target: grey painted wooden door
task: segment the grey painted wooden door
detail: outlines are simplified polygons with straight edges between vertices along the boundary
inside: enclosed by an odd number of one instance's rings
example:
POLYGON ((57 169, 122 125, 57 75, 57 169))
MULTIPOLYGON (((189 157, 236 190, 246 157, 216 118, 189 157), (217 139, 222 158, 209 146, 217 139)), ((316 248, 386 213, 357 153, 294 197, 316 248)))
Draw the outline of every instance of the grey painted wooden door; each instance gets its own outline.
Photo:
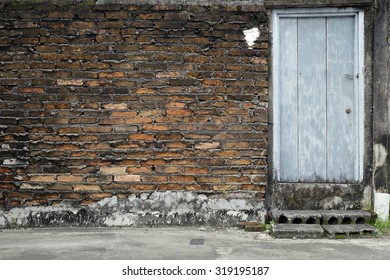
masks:
POLYGON ((279 21, 277 53, 278 57, 277 68, 278 108, 279 166, 279 180, 285 182, 339 182, 343 183, 359 181, 359 100, 357 88, 358 70, 357 60, 358 50, 357 22, 354 16, 346 16, 281 17, 279 21))

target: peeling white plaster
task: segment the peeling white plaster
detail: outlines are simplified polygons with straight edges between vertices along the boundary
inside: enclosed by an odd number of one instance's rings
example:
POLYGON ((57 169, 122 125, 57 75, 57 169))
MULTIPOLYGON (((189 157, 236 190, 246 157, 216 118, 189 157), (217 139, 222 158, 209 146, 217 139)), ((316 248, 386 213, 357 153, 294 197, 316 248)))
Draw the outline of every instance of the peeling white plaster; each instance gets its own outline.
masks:
POLYGON ((4 160, 3 161, 3 165, 13 165, 17 164, 17 160, 15 159, 6 159, 4 160))
POLYGON ((382 166, 386 161, 387 156, 388 154, 386 149, 383 145, 379 144, 375 144, 374 147, 374 164, 375 168, 382 166))
POLYGON ((180 225, 208 224, 213 225, 217 220, 218 225, 230 225, 242 221, 255 218, 264 222, 266 211, 263 204, 258 201, 251 199, 245 199, 237 198, 227 199, 219 197, 208 197, 203 194, 199 195, 195 193, 183 191, 167 191, 165 192, 142 193, 138 195, 133 194, 126 200, 120 200, 115 196, 103 199, 94 204, 83 207, 75 207, 64 203, 57 206, 39 206, 20 208, 13 208, 8 211, 0 211, 0 227, 15 226, 45 226, 42 221, 49 221, 51 226, 52 224, 65 225, 70 220, 76 221, 76 225, 82 225, 85 223, 89 225, 108 226, 161 226, 173 224, 180 225), (247 215, 246 210, 253 210, 254 215, 247 215), (69 219, 70 211, 76 216, 69 219))
POLYGON ((258 38, 260 36, 260 32, 258 28, 256 27, 254 27, 254 28, 246 30, 243 31, 244 35, 245 35, 245 39, 248 45, 248 48, 251 49, 254 44, 254 43, 258 38))
POLYGON ((115 206, 118 202, 118 200, 116 196, 112 196, 114 197, 105 198, 98 202, 96 203, 101 207, 102 207, 106 206, 110 208, 115 206))

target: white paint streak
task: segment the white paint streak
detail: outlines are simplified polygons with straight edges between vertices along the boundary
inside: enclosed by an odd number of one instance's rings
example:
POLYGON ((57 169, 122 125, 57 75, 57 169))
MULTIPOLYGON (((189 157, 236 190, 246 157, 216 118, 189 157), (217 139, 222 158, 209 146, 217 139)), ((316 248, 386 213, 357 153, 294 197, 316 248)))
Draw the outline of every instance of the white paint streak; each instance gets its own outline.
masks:
POLYGON ((243 31, 244 35, 245 35, 245 39, 248 45, 248 48, 251 49, 254 44, 254 43, 258 38, 260 36, 260 32, 258 28, 256 27, 254 27, 254 28, 246 30, 243 31))
POLYGON ((375 144, 374 147, 374 164, 375 168, 377 168, 383 165, 386 161, 387 156, 388 154, 386 149, 383 145, 379 144, 375 144))

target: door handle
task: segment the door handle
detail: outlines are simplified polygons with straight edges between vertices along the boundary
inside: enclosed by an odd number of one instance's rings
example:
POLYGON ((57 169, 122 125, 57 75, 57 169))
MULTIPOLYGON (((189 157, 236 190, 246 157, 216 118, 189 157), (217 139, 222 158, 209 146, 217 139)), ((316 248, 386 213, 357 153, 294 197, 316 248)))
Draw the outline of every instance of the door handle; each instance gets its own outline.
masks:
POLYGON ((351 80, 355 79, 354 78, 354 74, 344 74, 344 78, 351 80))
POLYGON ((351 109, 349 108, 347 108, 346 111, 347 114, 350 114, 351 113, 351 109))

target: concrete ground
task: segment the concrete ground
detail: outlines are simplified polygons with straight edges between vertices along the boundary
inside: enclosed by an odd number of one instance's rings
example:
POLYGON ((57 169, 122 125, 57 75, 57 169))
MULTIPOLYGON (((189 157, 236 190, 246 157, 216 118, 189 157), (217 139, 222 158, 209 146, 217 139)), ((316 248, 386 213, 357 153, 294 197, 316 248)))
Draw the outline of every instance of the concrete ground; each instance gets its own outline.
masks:
POLYGON ((350 260, 362 259, 366 260, 375 259, 390 260, 390 235, 369 239, 335 240, 324 239, 318 240, 299 240, 275 239, 264 233, 247 232, 237 229, 185 228, 49 228, 39 228, 37 229, 22 229, 0 230, 0 259, 4 260, 25 259, 48 259, 71 260, 83 259, 100 260, 104 259, 123 260, 139 260, 143 259, 174 260, 178 259, 182 260, 195 259, 203 260, 214 259, 227 259, 248 260, 253 259, 286 260, 298 259, 307 260, 341 259, 350 260))

